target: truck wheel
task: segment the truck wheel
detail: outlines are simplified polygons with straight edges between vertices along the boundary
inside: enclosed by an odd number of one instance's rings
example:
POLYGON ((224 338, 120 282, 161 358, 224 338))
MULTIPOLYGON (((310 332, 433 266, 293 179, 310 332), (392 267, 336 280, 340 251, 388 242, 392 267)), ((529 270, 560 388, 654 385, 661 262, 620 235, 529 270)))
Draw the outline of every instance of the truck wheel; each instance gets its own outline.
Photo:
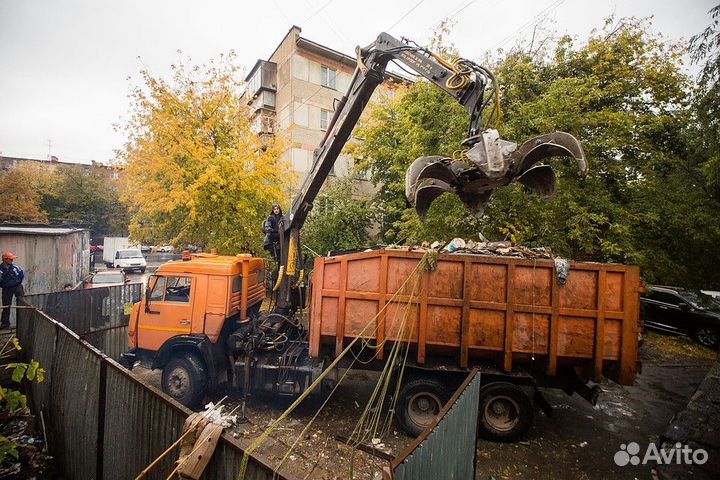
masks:
POLYGON ((530 399, 523 389, 513 384, 505 382, 494 382, 485 386, 480 390, 479 401, 479 414, 478 425, 479 435, 488 440, 506 442, 514 441, 520 438, 532 425, 533 417, 533 406, 530 399))
POLYGON ((140 272, 143 273, 145 273, 146 269, 146 267, 142 267, 141 269, 140 267, 140 272))
POLYGON ((182 353, 172 357, 163 369, 162 376, 162 390, 180 403, 191 409, 199 405, 205 396, 207 384, 207 374, 206 369, 202 361, 195 355, 187 353, 182 353))
POLYGON ((408 381, 402 388, 398 397, 397 415, 401 427, 410 435, 418 436, 433 423, 450 396, 446 388, 442 383, 435 380, 423 378, 418 378, 408 381))

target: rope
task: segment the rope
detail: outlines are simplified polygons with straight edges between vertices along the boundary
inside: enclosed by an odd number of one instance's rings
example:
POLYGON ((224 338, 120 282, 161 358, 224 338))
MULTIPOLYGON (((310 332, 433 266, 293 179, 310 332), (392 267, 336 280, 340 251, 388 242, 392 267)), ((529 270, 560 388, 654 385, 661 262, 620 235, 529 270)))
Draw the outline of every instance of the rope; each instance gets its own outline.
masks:
POLYGON ((244 480, 246 475, 250 456, 269 436, 306 397, 323 381, 360 339, 372 324, 387 308, 406 286, 411 279, 419 272, 424 256, 405 281, 395 293, 383 307, 367 324, 355 337, 348 345, 318 377, 276 420, 245 450, 241 464, 238 480, 244 480))

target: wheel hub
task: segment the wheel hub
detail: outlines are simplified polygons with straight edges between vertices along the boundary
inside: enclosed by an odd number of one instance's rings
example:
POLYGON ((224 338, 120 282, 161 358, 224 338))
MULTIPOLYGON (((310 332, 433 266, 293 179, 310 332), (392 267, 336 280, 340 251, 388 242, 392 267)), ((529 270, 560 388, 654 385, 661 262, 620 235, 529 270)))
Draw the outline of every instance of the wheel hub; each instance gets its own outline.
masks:
POLYGON ((486 421, 493 429, 504 432, 512 430, 516 426, 519 421, 519 416, 520 408, 517 402, 509 396, 499 395, 494 397, 486 404, 484 413, 486 421))
POLYGON ((429 392, 420 392, 411 397, 407 409, 408 416, 414 423, 423 427, 429 426, 440 412, 442 406, 442 402, 438 396, 429 392))
POLYGON ((170 395, 176 398, 180 398, 185 396, 189 389, 190 381, 189 376, 185 370, 178 368, 173 370, 169 376, 167 388, 170 395))

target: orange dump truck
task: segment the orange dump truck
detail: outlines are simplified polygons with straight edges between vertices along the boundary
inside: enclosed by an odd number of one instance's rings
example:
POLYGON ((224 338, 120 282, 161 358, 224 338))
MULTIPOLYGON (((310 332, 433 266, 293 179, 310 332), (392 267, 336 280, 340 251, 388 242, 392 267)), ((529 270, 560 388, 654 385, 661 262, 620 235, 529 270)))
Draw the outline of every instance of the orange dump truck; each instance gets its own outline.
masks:
MULTIPOLYGON (((189 406, 198 403, 207 389, 228 373, 233 384, 245 393, 262 390, 281 395, 301 394, 348 344, 359 336, 378 348, 363 352, 362 369, 382 369, 396 340, 410 341, 411 348, 397 401, 397 417, 404 430, 417 435, 432 421, 472 366, 481 368, 480 432, 488 439, 515 440, 530 427, 536 406, 550 412, 538 387, 559 387, 594 401, 598 390, 586 384, 586 380, 606 377, 623 384, 632 384, 638 367, 639 302, 640 284, 638 268, 624 265, 571 262, 563 280, 552 260, 476 255, 436 255, 433 269, 414 274, 425 253, 383 249, 316 259, 309 302, 302 298, 306 289, 298 289, 299 303, 310 308, 308 325, 274 312, 257 314, 265 292, 262 283, 265 268, 261 258, 194 256, 190 261, 165 263, 150 281, 145 297, 135 306, 131 320, 129 365, 138 359, 153 368, 163 368, 162 390, 189 406), (414 291, 407 290, 408 279, 416 275, 420 279, 414 291), (398 319, 405 321, 402 336, 398 319)), ((348 369, 350 360, 340 365, 348 369)))

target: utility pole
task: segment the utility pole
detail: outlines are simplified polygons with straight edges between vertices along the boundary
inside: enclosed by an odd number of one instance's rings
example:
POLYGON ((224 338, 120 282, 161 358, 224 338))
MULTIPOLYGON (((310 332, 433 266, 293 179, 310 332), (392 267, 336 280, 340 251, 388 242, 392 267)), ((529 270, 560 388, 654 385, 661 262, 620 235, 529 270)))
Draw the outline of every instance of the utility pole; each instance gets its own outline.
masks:
POLYGON ((48 161, 50 161, 52 160, 51 151, 51 141, 52 140, 48 139, 48 161))

